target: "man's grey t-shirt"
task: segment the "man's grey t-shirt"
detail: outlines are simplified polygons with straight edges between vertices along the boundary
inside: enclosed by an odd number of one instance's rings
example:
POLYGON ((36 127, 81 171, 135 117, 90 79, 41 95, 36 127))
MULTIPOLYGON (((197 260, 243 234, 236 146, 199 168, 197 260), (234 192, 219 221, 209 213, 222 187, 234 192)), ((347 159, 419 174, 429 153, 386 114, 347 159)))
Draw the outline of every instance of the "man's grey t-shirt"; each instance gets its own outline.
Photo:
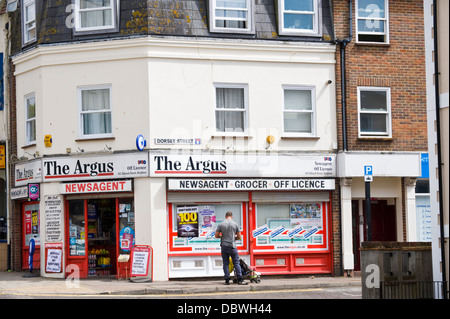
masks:
POLYGON ((239 227, 237 223, 230 219, 227 219, 220 224, 219 224, 216 230, 222 233, 221 242, 221 246, 226 246, 236 248, 235 236, 238 232, 239 231, 239 227))

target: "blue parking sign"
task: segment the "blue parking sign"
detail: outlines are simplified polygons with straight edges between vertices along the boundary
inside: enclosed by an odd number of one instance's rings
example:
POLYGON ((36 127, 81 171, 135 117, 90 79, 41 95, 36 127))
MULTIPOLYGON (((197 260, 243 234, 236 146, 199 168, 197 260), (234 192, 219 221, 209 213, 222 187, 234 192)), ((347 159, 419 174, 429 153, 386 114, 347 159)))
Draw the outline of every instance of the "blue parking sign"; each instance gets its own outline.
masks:
POLYGON ((364 166, 364 175, 367 175, 372 176, 373 174, 372 166, 364 166))

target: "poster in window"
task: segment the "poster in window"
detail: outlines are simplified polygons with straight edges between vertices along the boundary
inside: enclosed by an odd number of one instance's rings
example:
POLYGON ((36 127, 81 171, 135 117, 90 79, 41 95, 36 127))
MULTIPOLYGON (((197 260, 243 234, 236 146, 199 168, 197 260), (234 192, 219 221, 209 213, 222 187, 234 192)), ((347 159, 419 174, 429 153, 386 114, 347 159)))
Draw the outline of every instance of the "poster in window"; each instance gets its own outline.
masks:
POLYGON ((321 205, 314 203, 301 203, 299 204, 290 204, 290 222, 291 226, 300 226, 306 229, 307 228, 317 227, 322 228, 322 218, 321 205))
POLYGON ((198 206, 187 206, 183 207, 177 207, 177 227, 178 237, 198 237, 199 233, 198 216, 198 206))
POLYGON ((199 235, 200 237, 204 236, 209 237, 212 235, 210 234, 215 232, 216 225, 216 221, 215 206, 199 206, 199 228, 200 226, 199 235))

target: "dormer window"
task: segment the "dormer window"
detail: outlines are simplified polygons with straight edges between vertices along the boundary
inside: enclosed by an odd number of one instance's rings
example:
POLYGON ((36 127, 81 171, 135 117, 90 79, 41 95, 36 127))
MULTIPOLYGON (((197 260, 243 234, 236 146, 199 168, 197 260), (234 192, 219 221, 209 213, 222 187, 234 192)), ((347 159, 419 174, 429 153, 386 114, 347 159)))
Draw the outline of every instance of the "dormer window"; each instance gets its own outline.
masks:
POLYGON ((210 31, 219 33, 254 33, 254 21, 253 16, 254 4, 254 0, 210 0, 210 31))
POLYGON ((321 28, 321 0, 278 0, 279 32, 282 35, 311 36, 321 36, 322 31, 321 28))

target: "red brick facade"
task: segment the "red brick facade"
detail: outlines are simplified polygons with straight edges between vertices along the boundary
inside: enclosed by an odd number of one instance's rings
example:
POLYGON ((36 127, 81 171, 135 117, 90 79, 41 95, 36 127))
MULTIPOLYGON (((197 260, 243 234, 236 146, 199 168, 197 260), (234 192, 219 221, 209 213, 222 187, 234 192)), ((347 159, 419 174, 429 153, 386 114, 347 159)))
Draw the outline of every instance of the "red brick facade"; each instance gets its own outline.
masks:
MULTIPOLYGON (((355 8, 355 1, 351 1, 353 5, 353 40, 346 46, 345 53, 346 90, 347 103, 346 107, 348 151, 419 151, 427 152, 426 86, 423 18, 423 0, 389 0, 389 44, 364 44, 356 43, 355 8), (358 115, 357 86, 389 87, 391 91, 392 129, 392 138, 379 139, 363 138, 358 137, 358 115)), ((348 0, 333 0, 333 12, 337 39, 344 39, 349 37, 348 0)), ((340 61, 340 51, 338 46, 336 56, 336 72, 338 131, 339 150, 343 150, 342 135, 342 129, 340 61)))

